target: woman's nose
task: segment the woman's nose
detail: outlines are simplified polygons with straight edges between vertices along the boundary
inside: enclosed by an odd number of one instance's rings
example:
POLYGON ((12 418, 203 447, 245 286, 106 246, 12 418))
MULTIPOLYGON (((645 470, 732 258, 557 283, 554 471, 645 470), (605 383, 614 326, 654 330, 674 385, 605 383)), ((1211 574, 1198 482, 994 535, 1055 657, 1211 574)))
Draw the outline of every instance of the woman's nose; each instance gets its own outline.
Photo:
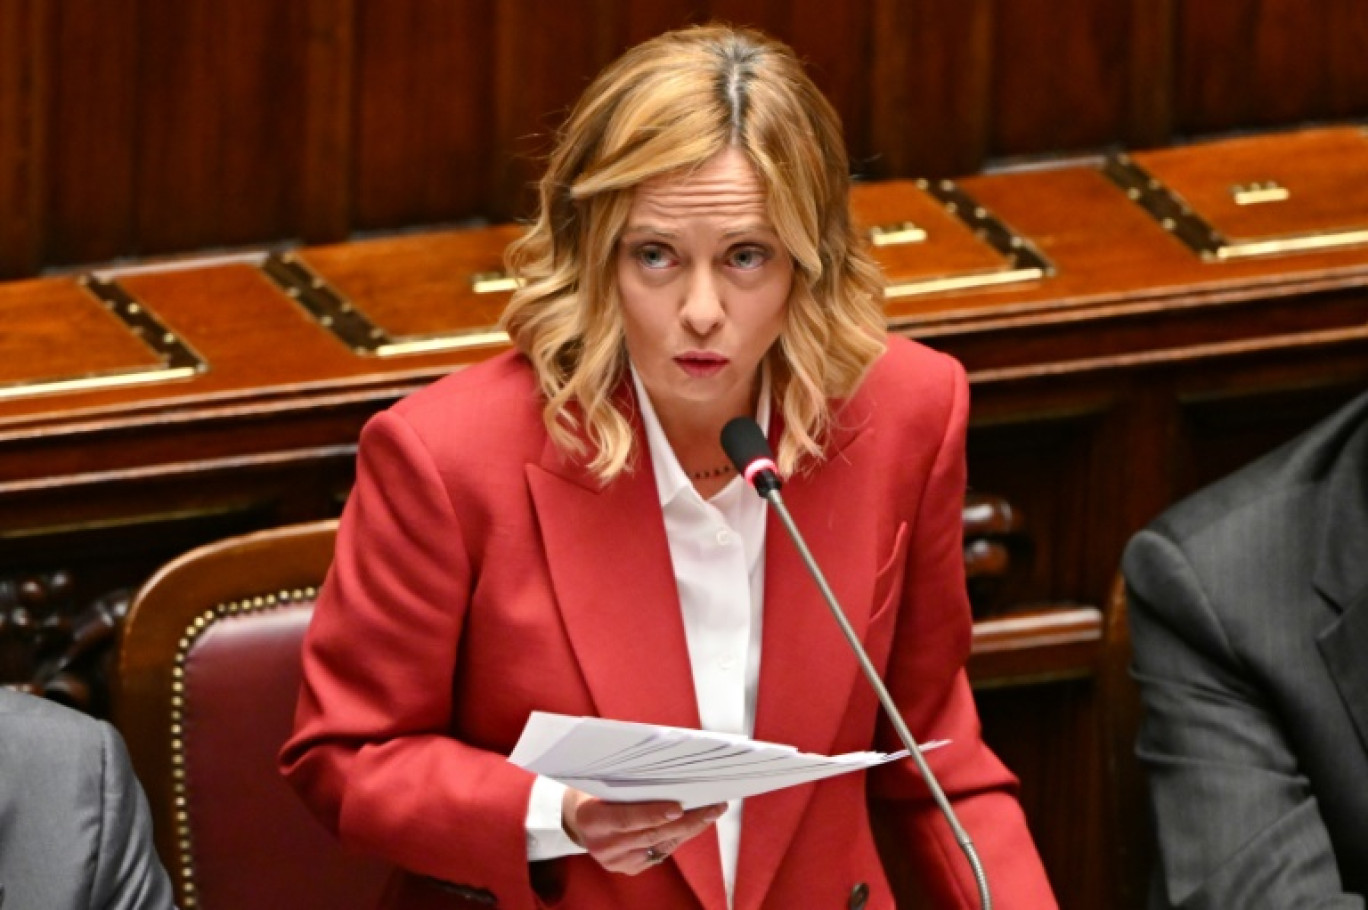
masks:
POLYGON ((681 319, 690 330, 700 336, 708 336, 721 324, 725 314, 715 277, 709 268, 695 269, 690 279, 681 313, 681 319))

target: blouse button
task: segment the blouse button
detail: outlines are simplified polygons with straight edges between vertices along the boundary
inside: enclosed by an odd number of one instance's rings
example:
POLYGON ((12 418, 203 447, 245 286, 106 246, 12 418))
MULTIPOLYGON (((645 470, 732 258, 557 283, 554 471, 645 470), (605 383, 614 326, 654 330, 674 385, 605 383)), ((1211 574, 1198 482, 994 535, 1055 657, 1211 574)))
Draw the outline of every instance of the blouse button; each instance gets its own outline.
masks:
POLYGON ((734 541, 735 535, 728 529, 724 528, 717 531, 716 538, 717 543, 722 546, 728 546, 734 541))

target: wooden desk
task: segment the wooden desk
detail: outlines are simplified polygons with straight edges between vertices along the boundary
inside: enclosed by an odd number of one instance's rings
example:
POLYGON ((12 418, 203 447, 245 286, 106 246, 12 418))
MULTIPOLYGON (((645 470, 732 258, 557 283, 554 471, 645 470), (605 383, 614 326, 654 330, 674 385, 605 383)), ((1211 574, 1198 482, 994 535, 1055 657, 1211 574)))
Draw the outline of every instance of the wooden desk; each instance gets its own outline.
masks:
MULTIPOLYGON (((863 223, 901 241, 875 247, 890 279, 889 318, 893 328, 961 358, 972 382, 966 561, 981 623, 972 665, 987 737, 1023 779, 1023 801, 1065 907, 1122 906, 1134 898, 1134 885, 1120 880, 1101 806, 1115 761, 1099 733, 1100 667, 1113 677, 1104 613, 1124 542, 1169 503, 1296 433, 1368 385, 1368 243, 1356 238, 1368 206, 1368 139, 1361 130, 1337 128, 1135 155, 1130 160, 1179 195, 1125 184, 1128 165, 1116 161, 966 178, 945 186, 904 181, 858 187, 853 204, 863 223), (1290 190, 1293 208, 1226 205, 1227 188, 1276 180, 1290 190), (1219 250, 1282 235, 1285 251, 1223 256, 1219 250), (1163 206, 1195 207, 1204 199, 1207 246, 1192 244, 1193 219, 1163 206), (1028 619, 1004 617, 1038 604, 1076 605, 1028 619), (1318 247, 1299 237, 1341 237, 1318 247)), ((508 292, 497 275, 512 227, 410 235, 231 260, 109 271, 88 285, 59 276, 0 287, 0 682, 38 684, 103 713, 96 678, 129 588, 177 553, 232 533, 336 515, 351 483, 355 440, 367 417, 436 377, 502 349, 492 324, 508 292)))

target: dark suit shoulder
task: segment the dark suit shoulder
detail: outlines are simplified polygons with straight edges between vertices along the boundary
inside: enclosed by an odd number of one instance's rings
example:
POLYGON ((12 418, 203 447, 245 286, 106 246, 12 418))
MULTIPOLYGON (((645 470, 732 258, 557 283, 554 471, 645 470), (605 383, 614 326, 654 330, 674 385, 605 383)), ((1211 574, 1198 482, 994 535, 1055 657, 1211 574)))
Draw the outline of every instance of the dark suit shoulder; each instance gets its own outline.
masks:
POLYGON ((72 709, 43 698, 0 688, 0 729, 5 731, 4 739, 13 738, 27 742, 93 743, 101 739, 102 722, 72 709))
POLYGON ((1368 446, 1368 394, 1362 394, 1302 434, 1222 479, 1200 490, 1172 506, 1150 525, 1150 529, 1180 542, 1209 531, 1213 525, 1239 525, 1251 510, 1261 510, 1292 502, 1302 495, 1314 495, 1323 485, 1346 472, 1361 472, 1368 446))

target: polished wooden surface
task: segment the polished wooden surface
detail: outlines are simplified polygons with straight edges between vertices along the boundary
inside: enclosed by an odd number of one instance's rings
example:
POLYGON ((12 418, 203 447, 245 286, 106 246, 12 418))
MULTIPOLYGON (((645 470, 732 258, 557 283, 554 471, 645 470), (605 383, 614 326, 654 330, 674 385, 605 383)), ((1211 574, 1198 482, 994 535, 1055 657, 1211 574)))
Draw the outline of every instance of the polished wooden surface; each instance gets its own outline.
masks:
POLYGON ((870 179, 966 174, 1022 158, 1170 144, 1190 137, 1368 117, 1368 28, 1358 0, 1208 0, 1199 4, 1166 0, 861 0, 849 3, 759 0, 597 0, 587 5, 541 0, 383 2, 379 0, 202 0, 190 4, 169 0, 0 0, 0 277, 24 277, 52 267, 186 251, 296 241, 331 243, 369 231, 485 219, 501 223, 527 213, 535 177, 562 116, 593 74, 623 49, 663 30, 712 18, 761 27, 792 43, 843 118, 856 171, 870 179))
MULTIPOLYGON (((1133 201, 1091 161, 1065 161, 1054 167, 963 178, 957 185, 1048 259, 1053 271, 1038 279, 897 298, 886 307, 897 330, 954 354, 968 367, 972 389, 965 561, 979 623, 971 668, 987 738, 1023 781, 1022 800, 1064 907, 1138 906, 1147 837, 1136 775, 1125 767, 1124 746, 1133 727, 1122 611, 1112 596, 1119 557, 1126 539, 1172 501, 1290 437, 1368 386, 1368 244, 1223 262, 1203 260, 1133 201)), ((431 380, 500 349, 498 342, 388 358, 355 350, 265 272, 264 255, 119 268, 105 273, 202 356, 206 369, 186 379, 126 387, 0 397, 0 682, 23 683, 78 702, 82 680, 96 679, 131 588, 190 547, 228 536, 337 515, 350 486, 357 433, 368 416, 431 380)), ((447 336, 491 325, 507 293, 476 294, 472 276, 498 267, 511 227, 410 233, 349 243, 303 245, 291 252, 321 283, 393 337, 447 336)), ((58 275, 0 285, 2 377, 12 384, 148 358, 145 347, 111 327, 72 277, 58 275)), ((1353 219, 1360 160, 1343 152, 1362 140, 1357 128, 1343 127, 1136 154, 1174 174, 1213 174, 1215 200, 1234 183, 1277 176, 1319 217, 1338 201, 1353 219)), ((917 220, 929 231, 926 242, 877 251, 891 277, 989 273, 1006 268, 1004 256, 908 180, 861 186, 854 205, 865 225, 917 220)))

